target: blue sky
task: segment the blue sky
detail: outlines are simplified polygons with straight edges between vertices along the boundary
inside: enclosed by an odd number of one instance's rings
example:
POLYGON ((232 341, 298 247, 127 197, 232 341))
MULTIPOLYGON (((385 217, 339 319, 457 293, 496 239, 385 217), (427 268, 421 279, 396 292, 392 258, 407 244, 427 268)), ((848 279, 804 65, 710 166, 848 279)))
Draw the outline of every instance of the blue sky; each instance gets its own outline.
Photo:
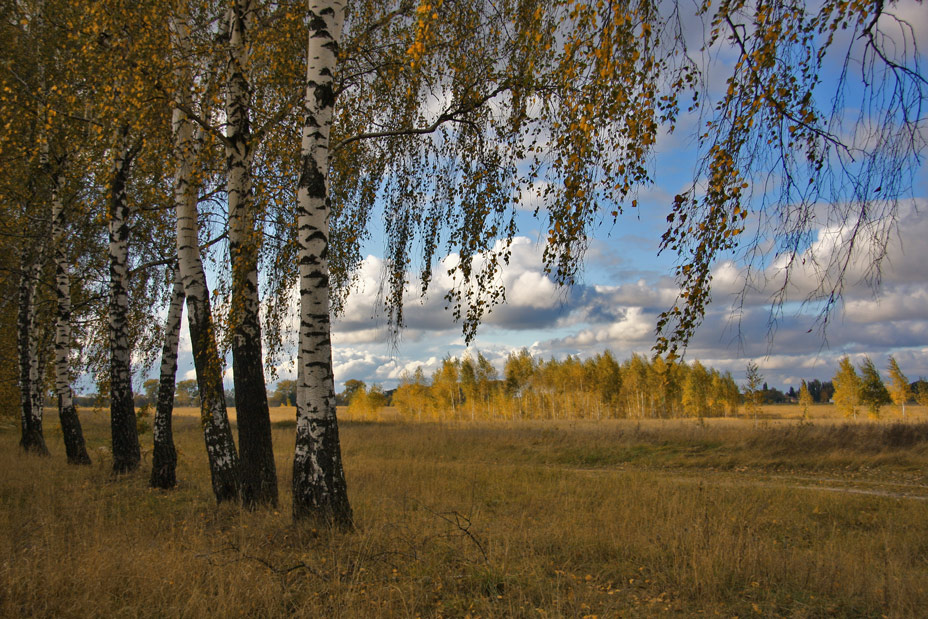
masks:
MULTIPOLYGON (((771 386, 798 387, 801 378, 831 379, 841 356, 849 354, 858 361, 868 354, 883 370, 891 353, 911 380, 928 375, 928 267, 928 175, 923 164, 913 188, 916 200, 903 203, 877 289, 866 280, 866 259, 851 263, 843 300, 821 331, 816 307, 799 303, 824 275, 807 270, 797 272, 784 312, 773 320, 770 303, 780 278, 777 261, 768 261, 754 279, 739 313, 732 313, 746 282, 743 268, 736 261, 721 261, 714 268, 713 302, 685 357, 732 373, 740 383, 747 361, 755 361, 771 386)), ((684 122, 676 134, 659 139, 653 166, 655 184, 640 193, 638 209, 624 213, 614 225, 610 222, 598 228, 588 250, 581 282, 570 290, 559 290, 542 271, 539 226, 526 212, 513 248, 512 259, 502 276, 507 288, 507 301, 486 318, 470 348, 484 353, 501 371, 506 354, 523 347, 542 357, 591 356, 609 348, 620 360, 634 353, 650 354, 657 315, 672 305, 677 289, 671 277, 674 256, 658 256, 658 244, 672 197, 687 185, 695 160, 684 122)), ((333 323, 333 356, 337 385, 351 378, 392 388, 405 370, 411 373, 418 365, 430 374, 446 355, 458 356, 467 352, 460 330, 444 307, 449 281, 439 268, 427 298, 411 294, 406 301, 407 328, 396 343, 389 339, 377 298, 382 268, 380 239, 375 234, 344 314, 333 323)), ((817 228, 805 257, 825 260, 846 238, 846 232, 833 225, 817 228)), ((898 6, 899 15, 913 23, 920 45, 928 49, 928 11, 911 1, 898 6)), ((179 379, 194 377, 186 328, 182 337, 179 379)), ((279 378, 293 378, 293 364, 285 360, 276 367, 279 378)), ((858 255, 865 256, 868 248, 864 243, 858 255)))

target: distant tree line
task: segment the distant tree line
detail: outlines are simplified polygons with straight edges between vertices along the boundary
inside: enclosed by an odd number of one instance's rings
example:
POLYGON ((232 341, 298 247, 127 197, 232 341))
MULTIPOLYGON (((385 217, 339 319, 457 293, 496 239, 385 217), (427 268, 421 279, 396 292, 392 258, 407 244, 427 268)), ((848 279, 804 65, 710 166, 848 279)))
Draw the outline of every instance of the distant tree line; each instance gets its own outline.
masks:
MULTIPOLYGON (((194 378, 176 382, 173 403, 177 407, 199 407, 201 403, 197 382, 194 378)), ((134 394, 134 403, 137 408, 152 407, 157 406, 160 384, 160 380, 150 379, 143 382, 143 392, 134 394)), ((87 407, 109 407, 110 401, 107 396, 96 393, 85 395, 79 395, 74 397, 76 405, 87 407)), ((225 389, 224 394, 227 406, 235 406, 235 389, 225 389)))
MULTIPOLYGON (((380 385, 368 385, 357 379, 348 380, 338 398, 339 405, 346 406, 349 419, 376 419, 380 408, 392 405, 402 417, 412 420, 663 418, 750 415, 756 416, 762 404, 798 403, 807 417, 810 405, 835 403, 842 413, 852 417, 865 408, 875 418, 882 407, 893 402, 901 407, 904 416, 904 405, 915 401, 928 406, 928 382, 921 380, 909 383, 890 356, 890 384, 887 389, 870 358, 864 359, 859 376, 846 356, 840 363, 838 373, 832 381, 802 380, 798 390, 792 385, 786 393, 767 384, 755 367, 754 378, 740 388, 729 373, 706 367, 698 361, 687 363, 668 361, 658 355, 650 360, 637 354, 619 364, 610 350, 582 361, 579 357, 543 360, 523 349, 508 356, 501 374, 481 353, 460 358, 446 357, 430 377, 420 368, 404 376, 394 391, 384 391, 380 385), (848 367, 855 378, 849 379, 848 367)), ((280 394, 291 381, 277 383, 280 394)))
MULTIPOLYGON (((544 361, 523 349, 508 356, 502 374, 481 354, 459 358, 447 357, 430 377, 420 367, 403 377, 398 388, 390 390, 355 379, 345 381, 343 390, 335 396, 337 405, 347 407, 347 415, 354 420, 375 419, 382 407, 394 406, 405 419, 418 420, 604 418, 660 418, 753 415, 755 404, 799 404, 807 417, 809 405, 834 403, 843 415, 856 418, 862 410, 877 419, 885 405, 896 404, 905 418, 905 405, 915 403, 928 406, 928 380, 908 381, 891 355, 888 367, 889 384, 885 384, 873 361, 867 356, 856 370, 849 357, 842 358, 833 381, 802 380, 798 391, 793 385, 785 392, 767 384, 759 372, 755 372, 756 387, 748 380, 739 388, 730 373, 708 368, 698 361, 688 364, 635 355, 620 364, 610 350, 583 361, 575 356, 544 361)), ((297 381, 285 379, 278 381, 269 395, 270 406, 295 406, 297 381)), ((196 379, 177 381, 174 404, 180 407, 198 407, 200 403, 196 379)), ((143 382, 143 392, 134 396, 137 407, 155 406, 160 382, 153 379, 143 382)), ((108 407, 107 397, 91 394, 75 397, 76 405, 88 407, 108 407)), ((234 406, 234 389, 224 391, 228 406, 234 406)))
POLYGON ((378 386, 369 387, 360 381, 347 381, 343 398, 347 401, 349 418, 372 418, 380 406, 392 404, 403 417, 414 420, 536 419, 586 418, 590 419, 696 417, 737 414, 742 396, 731 374, 706 367, 698 361, 688 364, 670 361, 658 356, 651 360, 637 354, 620 364, 609 350, 584 360, 572 355, 560 360, 542 360, 523 349, 508 356, 502 374, 481 354, 459 358, 446 357, 430 378, 420 368, 404 376, 391 397, 378 386))

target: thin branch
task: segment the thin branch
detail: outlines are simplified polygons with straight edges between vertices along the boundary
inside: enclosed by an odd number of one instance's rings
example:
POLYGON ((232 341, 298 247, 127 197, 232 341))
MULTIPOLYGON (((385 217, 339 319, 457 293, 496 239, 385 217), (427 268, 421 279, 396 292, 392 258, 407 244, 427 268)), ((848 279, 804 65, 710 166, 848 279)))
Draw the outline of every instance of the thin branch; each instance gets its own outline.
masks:
POLYGON ((192 120, 203 129, 221 141, 225 146, 232 147, 231 141, 216 127, 209 123, 193 110, 181 102, 176 101, 172 101, 171 105, 185 114, 191 120, 192 120))
POLYGON ((292 102, 288 101, 277 113, 272 116, 261 126, 252 132, 252 143, 256 145, 261 141, 269 129, 277 125, 289 116, 298 107, 300 100, 304 95, 300 92, 295 90, 292 99, 294 99, 292 102))
MULTIPOLYGON (((853 159, 850 147, 833 134, 807 122, 797 117, 780 101, 763 92, 762 96, 786 119, 816 135, 837 148, 844 151, 853 159)), ((731 31, 732 37, 737 44, 743 58, 752 73, 760 75, 753 61, 752 56, 747 50, 743 38, 738 32, 738 26, 732 22, 730 15, 726 15, 725 20, 731 31)))
POLYGON ((334 153, 350 143, 367 139, 377 139, 387 137, 393 137, 419 135, 424 135, 433 133, 441 126, 448 122, 464 122, 459 116, 467 114, 477 109, 501 93, 510 89, 508 82, 504 82, 492 91, 472 104, 460 106, 456 109, 446 111, 439 115, 433 123, 424 127, 377 132, 364 133, 349 137, 337 142, 330 147, 330 152, 334 153))
MULTIPOLYGON (((169 265, 177 259, 176 256, 172 256, 144 263, 128 271, 130 276, 138 272, 159 266, 169 265)), ((202 245, 199 246, 199 250, 202 251, 219 242, 227 238, 227 233, 223 233, 217 237, 208 241, 202 245)))

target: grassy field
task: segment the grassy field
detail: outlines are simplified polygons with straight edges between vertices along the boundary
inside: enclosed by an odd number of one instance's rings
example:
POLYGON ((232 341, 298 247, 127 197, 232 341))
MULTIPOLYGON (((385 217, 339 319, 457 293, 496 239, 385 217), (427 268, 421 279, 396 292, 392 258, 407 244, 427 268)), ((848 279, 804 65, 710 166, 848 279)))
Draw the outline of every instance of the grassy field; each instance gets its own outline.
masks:
POLYGON ((52 458, 21 455, 17 447, 18 430, 12 422, 0 424, 0 558, 0 616, 86 617, 91 616, 519 617, 650 616, 922 616, 928 600, 928 424, 846 423, 817 415, 805 424, 768 410, 756 429, 750 420, 487 424, 342 423, 343 453, 358 528, 350 534, 291 525, 289 497, 293 410, 275 410, 274 439, 283 500, 278 508, 249 512, 213 503, 198 420, 181 410, 175 425, 180 458, 177 490, 166 492, 147 489, 149 457, 139 473, 114 479, 109 472, 107 419, 103 413, 82 413, 94 465, 86 468, 67 467, 54 414, 45 422, 52 458))

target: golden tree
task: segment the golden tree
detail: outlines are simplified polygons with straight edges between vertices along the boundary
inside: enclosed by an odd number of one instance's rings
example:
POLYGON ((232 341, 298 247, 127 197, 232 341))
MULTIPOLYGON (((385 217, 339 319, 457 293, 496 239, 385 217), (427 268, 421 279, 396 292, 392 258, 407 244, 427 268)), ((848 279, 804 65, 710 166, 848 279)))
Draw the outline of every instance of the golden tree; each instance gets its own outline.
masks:
POLYGON ((838 370, 833 379, 834 390, 833 401, 838 412, 846 417, 857 417, 857 408, 860 404, 861 380, 848 356, 844 356, 840 361, 838 370))
POLYGON ((902 418, 905 419, 906 414, 905 409, 906 404, 913 394, 910 383, 901 370, 894 356, 890 355, 889 360, 889 369, 890 383, 888 388, 893 403, 901 407, 902 418))
POLYGON ((809 417, 810 409, 813 403, 813 399, 810 392, 807 384, 805 380, 802 380, 799 392, 799 404, 803 419, 808 419, 809 417))

